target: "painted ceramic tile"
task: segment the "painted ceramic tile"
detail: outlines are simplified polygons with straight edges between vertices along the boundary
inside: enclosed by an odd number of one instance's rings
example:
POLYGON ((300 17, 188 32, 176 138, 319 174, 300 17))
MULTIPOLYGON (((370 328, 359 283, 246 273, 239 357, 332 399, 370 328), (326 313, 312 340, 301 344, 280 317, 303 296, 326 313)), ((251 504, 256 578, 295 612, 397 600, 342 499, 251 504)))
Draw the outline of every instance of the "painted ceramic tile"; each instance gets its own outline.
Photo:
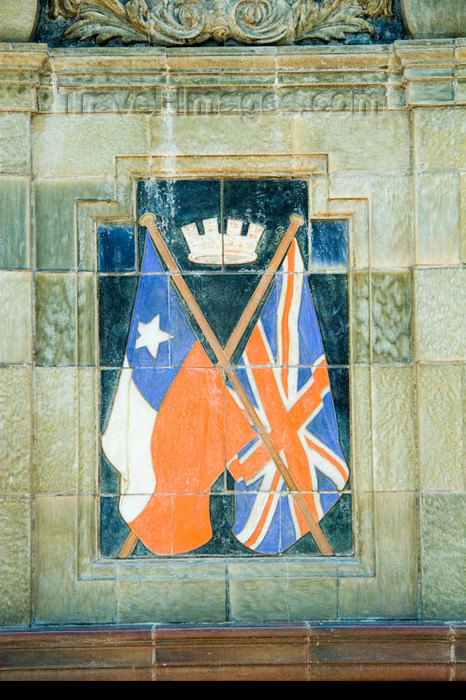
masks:
POLYGON ((349 251, 348 247, 349 233, 347 220, 333 220, 328 220, 312 221, 311 229, 312 265, 316 267, 346 268, 348 264, 348 255, 349 251))
POLYGON ((97 231, 97 237, 98 263, 97 268, 99 272, 129 272, 136 270, 136 251, 134 239, 134 229, 131 227, 105 226, 100 226, 97 231))
POLYGON ((349 361, 348 336, 349 328, 348 305, 348 279, 346 274, 310 274, 308 279, 315 306, 328 364, 333 365, 347 365, 349 361))
POLYGON ((132 309, 137 288, 137 277, 133 276, 113 275, 101 275, 98 281, 99 319, 100 366, 121 367, 131 320, 132 309))
MULTIPOLYGON (((102 556, 158 557, 347 554, 352 551, 351 495, 349 488, 348 285, 346 272, 310 274, 307 220, 308 184, 302 180, 217 179, 154 180, 138 183, 138 214, 156 213, 158 230, 149 218, 140 225, 137 238, 127 230, 102 230, 98 238, 102 445, 100 534, 102 556), (303 217, 295 237, 284 236, 293 214, 303 217), (281 252, 274 275, 267 276, 278 247, 281 252), (124 261, 138 260, 138 271, 129 272, 124 261), (156 239, 157 230, 167 247, 168 259, 156 239), (112 252, 110 240, 123 246, 119 253, 112 252), (265 279, 271 279, 257 298, 255 293, 265 279), (175 284, 181 278, 186 287, 175 284)), ((343 240, 329 246, 340 266, 346 241, 344 227, 340 229, 343 240)))

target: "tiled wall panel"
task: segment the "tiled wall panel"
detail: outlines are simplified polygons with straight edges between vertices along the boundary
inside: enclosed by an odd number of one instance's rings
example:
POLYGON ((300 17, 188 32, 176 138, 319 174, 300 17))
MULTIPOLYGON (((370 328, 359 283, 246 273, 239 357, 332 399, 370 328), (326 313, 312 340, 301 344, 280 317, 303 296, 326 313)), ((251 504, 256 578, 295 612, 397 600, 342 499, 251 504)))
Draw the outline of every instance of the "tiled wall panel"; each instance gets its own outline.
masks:
MULTIPOLYGON (((2 44, 0 54, 10 79, 24 83, 27 68, 33 75, 21 99, 13 82, 2 81, 0 124, 0 565, 0 625, 289 623, 299 621, 464 621, 465 376, 465 188, 464 181, 465 123, 461 87, 437 68, 438 56, 455 56, 457 76, 462 73, 461 40, 432 43, 402 41, 391 47, 283 48, 247 53, 247 59, 234 48, 189 50, 85 49, 50 50, 45 45, 23 53, 2 44), (242 550, 228 533, 235 495, 225 469, 211 496, 212 512, 221 526, 209 548, 178 556, 154 554, 139 542, 130 556, 118 556, 129 529, 118 513, 120 478, 101 450, 100 441, 111 411, 126 347, 141 270, 145 231, 137 225, 138 215, 156 203, 173 223, 178 204, 166 182, 188 181, 193 193, 184 203, 183 215, 193 221, 214 206, 206 182, 243 182, 236 192, 222 185, 221 207, 240 213, 247 206, 253 215, 296 206, 299 189, 307 226, 298 238, 323 337, 343 451, 350 464, 350 479, 336 506, 321 523, 336 556, 321 556, 310 535, 291 552, 264 556, 242 550), (298 99, 317 86, 324 97, 341 88, 376 86, 382 99, 377 110, 322 109, 260 111, 251 96, 292 85, 298 99), (249 97, 237 113, 176 113, 177 87, 192 88, 203 101, 214 88, 249 97), (81 113, 77 97, 84 84, 108 98, 81 113), (155 87, 173 88, 171 104, 156 110, 148 97, 155 87), (134 104, 135 86, 147 96, 133 111, 120 108, 134 104), (257 182, 283 183, 273 194, 257 182)), ((216 332, 233 323, 240 276, 218 268, 203 278, 172 235, 173 252, 199 298, 207 298, 207 286, 218 280, 209 308, 216 332)), ((263 266, 243 270, 241 293, 249 296, 263 271, 263 266)), ((173 290, 169 333, 173 336, 188 322, 176 312, 173 290)), ((181 360, 168 352, 168 369, 177 368, 181 360)))

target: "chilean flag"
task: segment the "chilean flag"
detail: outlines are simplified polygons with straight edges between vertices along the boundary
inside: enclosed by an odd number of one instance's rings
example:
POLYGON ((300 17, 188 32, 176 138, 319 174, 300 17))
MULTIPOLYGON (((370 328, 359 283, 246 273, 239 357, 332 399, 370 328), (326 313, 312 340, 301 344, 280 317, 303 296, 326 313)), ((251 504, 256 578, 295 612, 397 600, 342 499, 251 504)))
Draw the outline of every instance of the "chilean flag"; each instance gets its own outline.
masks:
POLYGON ((109 420, 102 438, 102 448, 107 458, 121 476, 119 509, 123 518, 138 537, 152 552, 160 554, 178 554, 196 549, 211 540, 212 534, 209 512, 209 489, 225 468, 225 460, 230 458, 252 439, 254 432, 242 410, 234 402, 193 331, 162 267, 149 236, 147 235, 141 275, 127 345, 125 358, 109 420), (229 432, 225 434, 225 412, 229 417, 229 432))

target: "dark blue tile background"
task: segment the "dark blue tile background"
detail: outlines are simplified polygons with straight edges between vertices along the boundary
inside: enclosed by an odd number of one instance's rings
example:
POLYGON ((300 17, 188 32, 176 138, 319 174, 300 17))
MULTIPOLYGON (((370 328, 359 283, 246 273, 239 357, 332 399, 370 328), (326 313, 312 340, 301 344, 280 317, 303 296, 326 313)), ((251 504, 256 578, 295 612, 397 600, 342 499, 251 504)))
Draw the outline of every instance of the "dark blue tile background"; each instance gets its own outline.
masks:
POLYGON ((137 276, 109 275, 101 275, 98 280, 99 330, 100 366, 122 367, 137 288, 138 280, 137 276))
POLYGON ((136 270, 136 259, 135 236, 134 228, 126 226, 110 226, 99 226, 97 230, 97 268, 99 272, 130 272, 136 270))
MULTIPOLYGON (((253 180, 225 180, 223 196, 224 216, 256 223, 266 227, 257 249, 258 259, 253 263, 241 266, 241 270, 249 270, 258 269, 265 270, 273 255, 280 239, 277 228, 288 229, 290 214, 300 214, 307 222, 308 216, 308 184, 306 180, 292 179, 275 179, 253 180)), ((299 230, 297 237, 305 264, 308 260, 308 246, 307 225, 299 230)))
POLYGON ((327 267, 331 268, 348 266, 348 257, 349 253, 348 242, 348 220, 321 220, 311 222, 311 265, 317 267, 327 267))
MULTIPOLYGON (((214 180, 149 180, 139 182, 137 197, 138 217, 147 212, 155 213, 158 222, 162 225, 164 238, 180 270, 187 272, 191 271, 198 272, 200 267, 187 259, 189 249, 180 230, 181 226, 197 221, 199 231, 203 232, 201 219, 220 217, 221 213, 221 184, 219 180, 214 180)), ((221 266, 209 266, 209 271, 221 269, 221 266)))
MULTIPOLYGON (((203 231, 202 219, 219 218, 219 229, 223 230, 227 218, 244 220, 243 236, 249 223, 256 223, 266 227, 256 250, 258 257, 255 262, 240 266, 226 266, 226 272, 240 274, 246 270, 252 271, 265 270, 273 255, 280 239, 277 228, 287 229, 291 214, 298 213, 307 220, 308 204, 308 189, 306 180, 276 179, 256 180, 246 179, 224 180, 149 180, 138 182, 138 214, 150 212, 155 214, 158 221, 165 225, 163 235, 178 266, 184 272, 220 271, 223 267, 212 265, 202 267, 187 260, 189 249, 180 230, 182 226, 195 222, 201 235, 203 231)), ((307 227, 303 226, 298 235, 298 239, 305 262, 308 258, 308 246, 307 227)))
POLYGON ((312 274, 308 275, 308 279, 317 315, 328 365, 347 365, 349 361, 349 349, 348 340, 349 326, 348 303, 348 279, 346 274, 312 274))

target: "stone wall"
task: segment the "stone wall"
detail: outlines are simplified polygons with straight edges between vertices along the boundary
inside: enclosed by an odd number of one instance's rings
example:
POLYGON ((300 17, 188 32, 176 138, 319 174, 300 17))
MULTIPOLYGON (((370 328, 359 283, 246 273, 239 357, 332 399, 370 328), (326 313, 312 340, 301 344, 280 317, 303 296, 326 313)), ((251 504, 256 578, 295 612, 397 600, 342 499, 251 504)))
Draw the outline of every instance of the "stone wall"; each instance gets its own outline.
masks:
MULTIPOLYGON (((50 47, 43 43, 0 45, 0 318, 1 455, 0 494, 0 622, 4 626, 159 624, 434 621, 461 622, 466 618, 464 409, 465 363, 466 44, 464 39, 399 40, 392 44, 267 47, 50 47), (288 555, 246 557, 218 550, 201 556, 163 557, 140 552, 128 557, 102 556, 102 495, 101 420, 102 272, 98 260, 101 227, 138 234, 137 184, 144 180, 244 178, 298 179, 308 184, 308 237, 312 246, 312 222, 346 221, 348 255, 344 267, 348 349, 349 456, 351 548, 328 557, 311 550, 288 555)), ((322 272, 322 266, 310 256, 308 273, 322 272)))

